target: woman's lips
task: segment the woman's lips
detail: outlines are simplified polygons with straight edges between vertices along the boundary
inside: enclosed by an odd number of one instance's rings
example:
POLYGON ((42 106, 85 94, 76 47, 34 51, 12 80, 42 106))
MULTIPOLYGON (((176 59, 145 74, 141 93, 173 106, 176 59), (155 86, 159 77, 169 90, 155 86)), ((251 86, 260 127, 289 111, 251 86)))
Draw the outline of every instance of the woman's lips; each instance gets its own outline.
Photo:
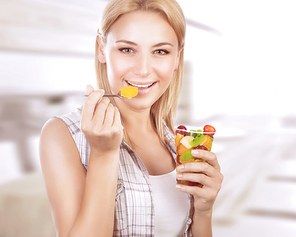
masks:
POLYGON ((138 89, 147 88, 153 85, 155 82, 145 83, 146 84, 134 82, 126 81, 129 85, 136 87, 140 88, 138 89))
POLYGON ((144 84, 143 82, 139 83, 140 82, 135 82, 125 81, 130 85, 138 88, 138 95, 143 95, 147 94, 151 91, 153 87, 156 83, 157 82, 148 82, 144 84))

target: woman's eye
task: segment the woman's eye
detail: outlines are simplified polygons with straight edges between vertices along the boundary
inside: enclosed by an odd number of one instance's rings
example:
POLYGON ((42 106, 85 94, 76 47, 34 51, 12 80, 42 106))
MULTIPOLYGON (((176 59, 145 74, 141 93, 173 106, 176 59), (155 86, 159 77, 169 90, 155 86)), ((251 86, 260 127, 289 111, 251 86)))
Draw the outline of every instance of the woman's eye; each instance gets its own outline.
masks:
POLYGON ((121 52, 126 53, 132 53, 135 51, 133 49, 129 48, 123 48, 119 49, 121 52))
POLYGON ((164 55, 169 54, 169 51, 165 50, 155 50, 154 53, 157 54, 164 55))

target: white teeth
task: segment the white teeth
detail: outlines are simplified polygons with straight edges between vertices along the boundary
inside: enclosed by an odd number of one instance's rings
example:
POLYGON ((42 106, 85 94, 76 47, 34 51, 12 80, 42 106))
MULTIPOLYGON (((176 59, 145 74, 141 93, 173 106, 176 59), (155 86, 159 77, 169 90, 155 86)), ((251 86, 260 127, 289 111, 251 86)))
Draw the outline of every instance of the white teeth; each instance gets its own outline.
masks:
POLYGON ((149 86, 153 85, 154 82, 151 83, 147 85, 137 85, 132 83, 128 81, 127 82, 128 84, 134 86, 134 87, 145 88, 149 87, 149 86))

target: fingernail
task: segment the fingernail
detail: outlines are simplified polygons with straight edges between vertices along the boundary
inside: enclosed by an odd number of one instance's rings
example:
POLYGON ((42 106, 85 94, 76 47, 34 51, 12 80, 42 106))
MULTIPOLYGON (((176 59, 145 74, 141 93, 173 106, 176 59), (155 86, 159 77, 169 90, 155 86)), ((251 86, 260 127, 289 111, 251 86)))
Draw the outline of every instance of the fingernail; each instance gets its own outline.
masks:
POLYGON ((91 94, 93 90, 92 91, 92 87, 88 85, 87 87, 86 85, 86 94, 87 96, 91 94))
POLYGON ((177 189, 181 189, 182 186, 178 184, 176 186, 177 189))
POLYGON ((182 176, 182 173, 179 173, 175 176, 178 178, 182 178, 183 174, 182 176))
POLYGON ((194 157, 195 156, 199 154, 199 151, 197 150, 192 150, 191 153, 194 157))
POLYGON ((185 167, 183 166, 185 165, 181 165, 176 168, 179 172, 180 171, 184 170, 185 167))

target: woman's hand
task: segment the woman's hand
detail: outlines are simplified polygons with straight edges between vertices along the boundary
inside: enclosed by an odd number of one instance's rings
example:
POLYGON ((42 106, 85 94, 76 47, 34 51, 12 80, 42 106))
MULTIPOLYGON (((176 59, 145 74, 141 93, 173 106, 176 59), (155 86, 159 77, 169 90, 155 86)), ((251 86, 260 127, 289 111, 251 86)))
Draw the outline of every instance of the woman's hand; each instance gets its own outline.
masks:
POLYGON ((123 135, 123 128, 121 123, 120 114, 117 108, 113 106, 108 98, 104 97, 104 90, 100 90, 94 91, 93 86, 87 86, 86 91, 88 97, 85 103, 83 108, 81 124, 81 128, 85 135, 90 145, 92 153, 96 153, 100 155, 107 154, 112 154, 119 151, 119 148, 122 141, 123 135))
POLYGON ((176 186, 179 190, 193 195, 194 199, 194 204, 195 212, 204 213, 202 212, 211 211, 211 210, 222 184, 223 176, 220 172, 220 166, 218 162, 215 154, 211 152, 203 150, 192 150, 192 155, 197 158, 205 160, 207 162, 196 162, 186 163, 182 165, 177 167, 177 170, 182 173, 177 174, 177 179, 182 180, 197 182, 203 185, 203 187, 182 185, 178 185, 176 186))

